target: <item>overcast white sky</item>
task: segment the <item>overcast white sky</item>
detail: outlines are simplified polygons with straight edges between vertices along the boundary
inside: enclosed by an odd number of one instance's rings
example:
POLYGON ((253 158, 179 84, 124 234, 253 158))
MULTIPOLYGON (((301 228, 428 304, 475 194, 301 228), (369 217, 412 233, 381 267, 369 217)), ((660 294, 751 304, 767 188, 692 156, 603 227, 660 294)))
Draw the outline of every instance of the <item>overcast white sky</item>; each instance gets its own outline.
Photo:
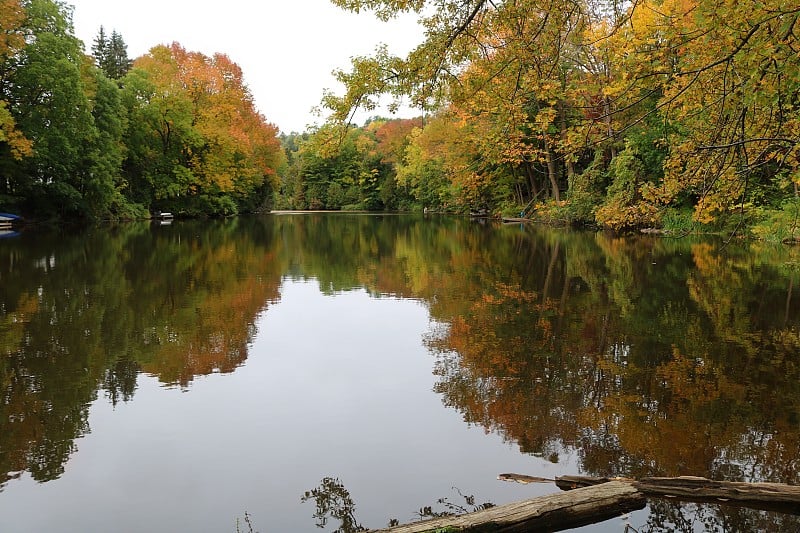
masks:
POLYGON ((304 131, 309 124, 322 121, 311 114, 311 109, 319 104, 324 88, 342 93, 331 73, 336 68, 348 69, 351 56, 371 54, 378 43, 385 42, 393 53, 405 54, 423 38, 413 15, 388 23, 379 22, 371 13, 352 14, 335 7, 327 0, 262 0, 257 2, 241 0, 138 0, 134 2, 107 0, 67 0, 74 8, 73 20, 77 37, 83 40, 88 52, 100 26, 104 26, 109 35, 113 29, 121 34, 128 47, 129 57, 135 58, 145 53, 153 46, 177 41, 186 49, 210 55, 217 52, 225 53, 243 69, 245 80, 254 96, 258 109, 284 132, 304 131))

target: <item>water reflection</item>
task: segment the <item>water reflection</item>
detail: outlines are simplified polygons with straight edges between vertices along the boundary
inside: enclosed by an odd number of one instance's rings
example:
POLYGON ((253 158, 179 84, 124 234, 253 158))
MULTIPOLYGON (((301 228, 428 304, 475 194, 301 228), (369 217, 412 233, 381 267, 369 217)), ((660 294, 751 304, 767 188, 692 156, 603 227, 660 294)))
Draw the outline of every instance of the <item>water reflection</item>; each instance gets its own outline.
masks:
POLYGON ((267 244, 239 238, 240 225, 234 222, 204 227, 195 223, 154 230, 148 225, 125 225, 113 231, 92 230, 76 235, 28 235, 0 248, 0 373, 0 484, 26 470, 39 482, 58 478, 75 447, 74 440, 88 431, 87 408, 102 388, 113 403, 134 397, 138 372, 155 375, 164 383, 185 386, 198 374, 232 371, 245 360, 256 317, 268 301, 276 299, 281 274, 273 272, 267 244))
POLYGON ((333 533, 354 533, 368 531, 358 521, 355 516, 356 506, 349 492, 338 478, 327 477, 322 479, 319 486, 306 492, 301 499, 303 503, 313 500, 316 507, 314 517, 318 528, 325 528, 330 520, 337 522, 339 526, 333 533))
MULTIPOLYGON (((466 422, 500 434, 523 451, 559 465, 567 454, 577 453, 582 473, 601 476, 696 475, 725 480, 800 483, 800 290, 798 249, 725 245, 710 239, 676 240, 479 225, 460 219, 387 216, 297 215, 154 226, 134 224, 73 234, 25 234, 0 244, 0 485, 26 471, 40 482, 59 478, 75 448, 75 439, 88 432, 87 405, 103 393, 113 403, 135 399, 138 375, 146 373, 171 386, 187 388, 197 375, 232 372, 246 360, 258 315, 279 298, 282 279, 314 280, 327 295, 362 288, 375 296, 418 300, 426 306, 435 325, 425 340, 434 357, 435 388, 445 405, 460 412, 466 422)), ((738 510, 733 514, 701 510, 717 523, 756 524, 767 515, 738 510)), ((687 508, 653 505, 650 521, 679 524, 687 508)))
POLYGON ((723 505, 684 504, 662 500, 651 500, 650 505, 650 513, 646 524, 640 528, 640 533, 651 532, 684 532, 688 533, 696 531, 713 532, 772 532, 797 531, 800 524, 800 518, 794 515, 762 511, 746 508, 723 505))
MULTIPOLYGON (((347 488, 338 478, 330 477, 324 477, 317 487, 305 492, 301 499, 302 504, 314 500, 316 509, 313 515, 317 527, 323 529, 330 523, 338 526, 332 533, 357 533, 369 530, 361 525, 356 517, 356 504, 347 488)), ((488 502, 477 504, 475 495, 466 495, 459 489, 453 486, 452 490, 455 496, 438 498, 434 504, 424 505, 415 513, 417 521, 460 515, 484 510, 494 507, 494 503, 488 502)), ((388 520, 387 527, 391 527, 400 525, 399 519, 392 518, 388 520)))
POLYGON ((585 471, 600 476, 698 475, 727 480, 798 482, 798 444, 800 325, 794 272, 787 272, 781 260, 770 263, 767 256, 715 244, 552 234, 538 240, 536 255, 527 257, 527 269, 466 291, 481 295, 473 300, 461 300, 459 309, 433 310, 437 319, 450 326, 429 340, 437 354, 438 389, 446 404, 462 411, 466 420, 503 433, 526 451, 556 460, 566 448, 578 448, 585 471))

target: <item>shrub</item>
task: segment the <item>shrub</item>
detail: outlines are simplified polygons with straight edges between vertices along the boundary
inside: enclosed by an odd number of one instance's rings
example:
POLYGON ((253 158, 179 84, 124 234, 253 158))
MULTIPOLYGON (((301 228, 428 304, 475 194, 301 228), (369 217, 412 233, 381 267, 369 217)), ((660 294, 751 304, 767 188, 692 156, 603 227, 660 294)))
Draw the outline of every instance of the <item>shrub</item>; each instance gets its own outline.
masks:
POLYGON ((759 220, 751 229, 752 234, 757 237, 768 242, 797 242, 800 238, 800 198, 796 197, 785 201, 778 210, 763 211, 759 220))

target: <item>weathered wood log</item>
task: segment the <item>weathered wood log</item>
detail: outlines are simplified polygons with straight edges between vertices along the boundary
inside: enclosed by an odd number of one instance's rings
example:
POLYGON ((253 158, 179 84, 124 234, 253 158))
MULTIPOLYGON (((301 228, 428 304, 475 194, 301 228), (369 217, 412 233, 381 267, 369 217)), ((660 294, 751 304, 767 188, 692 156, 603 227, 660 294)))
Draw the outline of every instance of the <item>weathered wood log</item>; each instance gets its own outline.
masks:
POLYGON ((613 480, 611 479, 613 478, 603 477, 579 476, 568 475, 564 476, 555 477, 555 485, 562 490, 567 491, 579 488, 597 485, 603 483, 613 480))
POLYGON ((645 478, 632 482, 632 485, 644 494, 653 497, 671 497, 685 501, 721 503, 760 509, 773 510, 796 515, 800 514, 800 486, 796 486, 777 483, 756 483, 715 481, 700 477, 683 476, 672 478, 659 477, 645 478))
MULTIPOLYGON (((676 500, 703 503, 713 503, 775 511, 792 514, 800 514, 800 486, 789 485, 777 483, 756 483, 715 481, 700 477, 684 476, 672 478, 660 477, 645 478, 638 480, 613 478, 618 481, 629 483, 646 496, 664 498, 675 498, 676 500)), ((609 478, 603 478, 584 476, 564 476, 556 478, 556 485, 563 490, 571 490, 577 487, 591 486, 609 481, 609 478)))
POLYGON ((381 532, 404 533, 415 533, 430 532, 446 528, 450 531, 471 532, 498 532, 511 533, 535 530, 540 531, 559 531, 603 521, 630 511, 645 508, 647 498, 634 487, 628 483, 612 481, 603 484, 535 498, 458 516, 439 518, 380 530, 381 532))

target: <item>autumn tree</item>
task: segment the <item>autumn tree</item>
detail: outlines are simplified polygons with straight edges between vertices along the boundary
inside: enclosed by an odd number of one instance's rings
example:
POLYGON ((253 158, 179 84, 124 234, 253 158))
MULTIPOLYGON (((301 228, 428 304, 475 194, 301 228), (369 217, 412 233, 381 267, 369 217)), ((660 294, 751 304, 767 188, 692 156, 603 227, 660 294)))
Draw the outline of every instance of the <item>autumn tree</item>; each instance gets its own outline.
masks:
MULTIPOLYGON (((398 97, 410 93, 412 101, 421 106, 450 102, 458 121, 469 123, 483 160, 488 162, 486 174, 502 175, 505 179, 523 167, 522 177, 533 178, 537 166, 543 170, 550 196, 557 201, 564 187, 565 174, 573 174, 574 148, 566 141, 566 81, 568 69, 567 51, 589 18, 580 2, 564 2, 545 6, 531 1, 498 4, 482 1, 464 2, 445 2, 430 10, 424 10, 425 2, 342 2, 337 5, 355 10, 366 8, 375 9, 379 16, 388 17, 411 10, 423 13, 421 24, 426 30, 427 39, 404 59, 391 56, 381 47, 372 58, 355 58, 351 73, 339 72, 339 79, 349 88, 342 98, 326 97, 325 103, 334 110, 334 117, 342 120, 354 105, 371 105, 376 95, 387 91, 398 97)), ((539 189, 534 177, 531 188, 539 189)))
POLYGON ((379 194, 383 209, 390 210, 403 210, 407 211, 412 209, 411 199, 406 189, 400 187, 397 178, 398 168, 402 161, 407 147, 410 141, 410 133, 423 125, 422 117, 411 119, 376 119, 364 126, 367 130, 373 132, 377 143, 375 149, 381 163, 380 190, 379 194))
POLYGON ((9 102, 13 99, 11 81, 15 67, 15 58, 21 51, 25 44, 24 36, 22 27, 25 16, 24 10, 18 0, 1 0, 0 5, 0 10, 3 14, 0 24, 0 89, 0 205, 4 205, 10 210, 15 203, 13 197, 15 182, 9 178, 10 167, 14 167, 18 161, 32 153, 32 142, 19 130, 9 102))
POLYGON ((602 225, 619 229, 658 224, 664 206, 694 206, 696 220, 709 222, 794 198, 797 193, 797 156, 798 137, 795 104, 800 69, 796 60, 798 8, 777 0, 753 6, 722 1, 658 0, 627 3, 599 0, 575 0, 503 2, 332 0, 336 4, 351 11, 371 10, 384 20, 405 12, 417 12, 426 39, 406 57, 393 56, 381 45, 371 57, 355 57, 350 71, 337 73, 347 89, 343 95, 326 94, 322 102, 333 111, 332 119, 347 123, 355 107, 373 108, 380 94, 408 97, 421 108, 449 108, 457 124, 473 135, 481 160, 490 163, 474 171, 489 178, 503 197, 502 189, 535 198, 549 196, 564 216, 586 220, 594 217, 602 225))
POLYGON ((732 212, 746 213, 749 207, 795 195, 800 177, 797 157, 800 144, 800 123, 796 114, 797 95, 800 90, 800 64, 797 60, 800 8, 795 4, 777 1, 754 4, 724 2, 671 1, 667 2, 641 2, 635 16, 653 20, 645 29, 635 19, 631 29, 634 45, 641 49, 651 43, 657 44, 656 54, 663 61, 646 65, 640 52, 633 56, 632 78, 650 77, 662 80, 663 95, 658 104, 663 119, 678 124, 679 128, 669 136, 670 155, 665 164, 665 178, 662 186, 648 193, 648 197, 658 202, 672 202, 688 195, 693 199, 696 220, 708 222, 732 212))
POLYGON ((413 196, 424 208, 436 210, 444 209, 463 212, 491 203, 491 191, 487 186, 489 178, 476 170, 483 164, 479 151, 473 142, 475 138, 469 134, 475 124, 458 123, 450 114, 442 113, 430 119, 424 128, 413 130, 410 135, 410 141, 401 164, 398 169, 398 184, 409 188, 413 196))
POLYGON ((384 162, 391 164, 397 164, 402 158, 406 147, 409 141, 408 136, 414 128, 419 128, 423 126, 423 122, 421 118, 408 119, 384 119, 376 118, 364 126, 369 130, 374 131, 375 136, 378 143, 376 149, 384 162))
POLYGON ((278 183, 276 170, 283 160, 276 128, 256 111, 251 94, 243 82, 241 69, 222 53, 211 57, 186 50, 176 43, 169 46, 157 46, 138 60, 123 82, 132 125, 127 144, 131 152, 126 169, 134 189, 131 193, 135 199, 156 209, 175 210, 187 213, 234 214, 241 209, 252 210, 269 200, 278 183))

